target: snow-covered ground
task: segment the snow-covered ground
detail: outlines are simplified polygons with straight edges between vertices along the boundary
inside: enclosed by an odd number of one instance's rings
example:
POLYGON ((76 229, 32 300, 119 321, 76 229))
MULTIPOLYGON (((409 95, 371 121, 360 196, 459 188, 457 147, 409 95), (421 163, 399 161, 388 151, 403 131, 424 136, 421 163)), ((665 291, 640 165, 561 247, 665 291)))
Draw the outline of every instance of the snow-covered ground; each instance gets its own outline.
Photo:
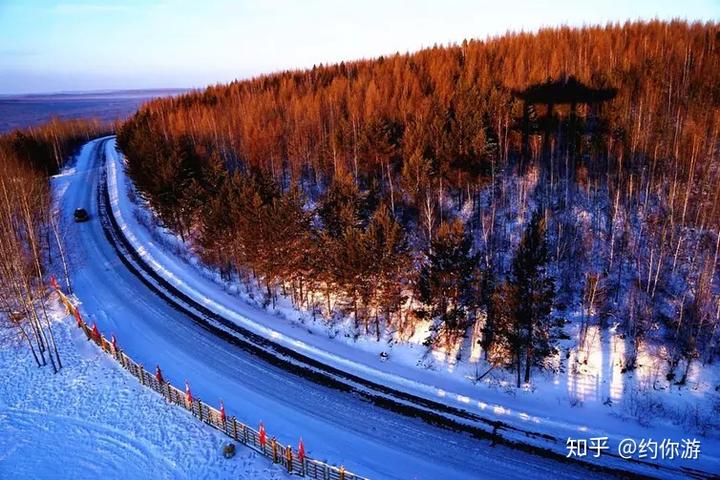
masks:
POLYGON ((4 479, 32 478, 37 479, 63 478, 82 479, 102 478, 111 479, 161 479, 232 478, 237 479, 288 478, 284 471, 253 451, 239 447, 235 458, 225 459, 222 454, 222 446, 229 438, 200 422, 183 409, 166 403, 162 397, 140 385, 134 377, 125 371, 86 338, 60 308, 54 308, 52 316, 55 321, 53 326, 64 367, 55 375, 50 367, 38 368, 26 346, 19 343, 10 330, 0 332, 0 476, 4 479))
POLYGON ((218 273, 204 267, 175 236, 155 225, 151 215, 138 200, 124 171, 122 159, 115 150, 114 141, 106 144, 111 200, 113 211, 127 237, 148 264, 174 286, 205 306, 243 327, 322 362, 382 384, 461 408, 489 419, 502 421, 522 429, 551 434, 559 438, 582 438, 608 436, 613 446, 625 437, 681 440, 690 436, 699 436, 703 445, 701 460, 673 460, 667 464, 720 472, 717 417, 714 413, 715 388, 720 382, 715 370, 709 369, 701 376, 698 369, 692 370, 687 387, 666 389, 653 359, 653 352, 647 352, 639 358, 640 367, 633 375, 621 372, 623 342, 618 336, 591 332, 588 350, 581 352, 571 352, 563 368, 556 373, 538 374, 531 388, 516 390, 503 371, 494 372, 480 383, 473 380, 486 370, 479 359, 457 363, 439 355, 428 354, 420 342, 422 336, 405 342, 379 342, 366 338, 357 339, 342 327, 328 327, 323 321, 313 322, 310 313, 296 311, 286 300, 271 312, 258 307, 258 296, 244 291, 238 284, 221 281, 218 273), (389 361, 383 362, 378 355, 382 350, 390 353, 389 361))

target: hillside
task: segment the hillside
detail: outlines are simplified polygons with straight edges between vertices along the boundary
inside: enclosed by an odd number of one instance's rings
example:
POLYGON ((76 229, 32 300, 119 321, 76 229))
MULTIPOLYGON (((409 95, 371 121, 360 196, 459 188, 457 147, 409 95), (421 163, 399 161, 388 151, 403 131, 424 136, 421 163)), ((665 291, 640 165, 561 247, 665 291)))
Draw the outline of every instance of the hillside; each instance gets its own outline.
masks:
POLYGON ((163 224, 177 233, 207 265, 218 269, 226 279, 261 287, 268 308, 282 296, 326 325, 345 324, 355 337, 366 336, 384 343, 420 342, 450 363, 481 360, 485 369, 508 369, 516 386, 531 385, 536 370, 583 372, 606 337, 620 353, 617 367, 629 375, 642 366, 642 388, 671 389, 698 381, 718 356, 720 297, 717 263, 720 244, 718 137, 720 130, 720 38, 717 24, 654 21, 599 27, 548 29, 373 59, 275 74, 148 103, 124 125, 117 139, 128 160, 128 173, 163 224))

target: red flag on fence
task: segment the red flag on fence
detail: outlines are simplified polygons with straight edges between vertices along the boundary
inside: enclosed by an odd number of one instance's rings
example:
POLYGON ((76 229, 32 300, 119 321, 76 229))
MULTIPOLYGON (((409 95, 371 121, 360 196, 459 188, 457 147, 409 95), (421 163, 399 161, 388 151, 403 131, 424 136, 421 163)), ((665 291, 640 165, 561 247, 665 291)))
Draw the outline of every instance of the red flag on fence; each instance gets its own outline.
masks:
POLYGON ((264 425, 261 421, 259 427, 259 441, 262 447, 264 448, 266 444, 267 439, 266 438, 266 433, 264 425))
POLYGON ((81 327, 83 322, 79 311, 76 307, 74 310, 73 308, 73 316, 75 317, 77 324, 78 327, 81 327))
POLYGON ((114 334, 111 334, 111 342, 113 349, 114 352, 118 351, 117 350, 117 345, 116 338, 114 334))
POLYGON ((165 383, 164 382, 164 379, 160 368, 159 365, 156 365, 156 369, 155 376, 156 380, 161 384, 165 383))
POLYGON ((187 380, 185 382, 186 390, 185 388, 186 396, 186 402, 190 405, 192 405, 193 399, 189 384, 187 380))
POLYGON ((220 403, 220 418, 223 423, 227 422, 226 421, 226 416, 224 404, 223 400, 221 398, 220 403))
POLYGON ((93 323, 92 332, 92 338, 97 342, 101 341, 100 340, 100 333, 97 326, 95 322, 93 323))
POLYGON ((50 283, 53 289, 54 288, 55 290, 59 290, 59 286, 57 282, 56 278, 54 275, 50 277, 50 283))
POLYGON ((300 462, 302 463, 304 459, 305 455, 305 447, 302 438, 301 436, 299 442, 298 446, 298 450, 297 455, 300 462))

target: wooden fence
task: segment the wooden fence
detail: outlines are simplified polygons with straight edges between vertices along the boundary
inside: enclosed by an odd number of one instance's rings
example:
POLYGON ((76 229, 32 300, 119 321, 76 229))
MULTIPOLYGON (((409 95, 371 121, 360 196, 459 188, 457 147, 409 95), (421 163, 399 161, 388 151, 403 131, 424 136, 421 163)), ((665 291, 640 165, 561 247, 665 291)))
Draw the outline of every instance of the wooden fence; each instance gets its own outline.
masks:
POLYGON ((114 340, 110 341, 99 332, 96 325, 88 326, 82 318, 79 311, 62 292, 54 279, 50 282, 70 314, 75 318, 77 326, 83 330, 88 339, 92 341, 138 379, 143 386, 150 388, 163 396, 168 402, 181 406, 189 411, 201 421, 221 431, 231 438, 271 459, 274 463, 282 465, 289 473, 314 479, 325 480, 369 480, 346 470, 343 466, 338 467, 313 459, 294 449, 290 445, 284 446, 274 437, 270 437, 267 433, 258 431, 241 422, 234 416, 230 416, 192 396, 191 392, 178 388, 163 378, 158 379, 156 375, 145 370, 142 364, 137 363, 123 351, 114 340))

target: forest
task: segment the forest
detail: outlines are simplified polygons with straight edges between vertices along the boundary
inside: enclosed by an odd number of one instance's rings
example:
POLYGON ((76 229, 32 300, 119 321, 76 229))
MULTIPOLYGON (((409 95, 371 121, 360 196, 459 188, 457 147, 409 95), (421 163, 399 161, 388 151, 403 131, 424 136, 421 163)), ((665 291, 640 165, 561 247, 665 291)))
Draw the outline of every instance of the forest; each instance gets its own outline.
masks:
POLYGON ((473 331, 489 364, 514 371, 518 384, 530 382, 534 368, 545 368, 574 324, 581 352, 590 326, 621 332, 626 340, 624 372, 634 370, 637 351, 648 345, 663 345, 668 380, 684 384, 692 362, 712 363, 719 353, 720 288, 717 267, 720 244, 720 165, 717 154, 720 129, 720 24, 652 21, 577 28, 561 27, 430 48, 421 51, 271 74, 146 103, 119 131, 118 142, 127 159, 129 174, 162 223, 182 237, 206 263, 249 284, 262 285, 268 306, 281 294, 328 323, 350 317, 357 333, 377 340, 410 338, 421 325, 428 325, 425 345, 458 357, 466 354, 460 347, 473 331), (571 89, 613 92, 603 102, 566 100, 571 89), (532 101, 524 93, 541 89, 558 92, 556 99, 532 101))
POLYGON ((68 279, 68 264, 64 252, 64 227, 53 208, 49 180, 51 175, 57 173, 80 145, 95 137, 112 131, 108 126, 92 120, 55 120, 31 129, 13 131, 0 136, 0 313, 0 327, 13 331, 30 350, 38 366, 50 365, 55 373, 62 367, 62 361, 56 345, 48 313, 47 298, 49 275, 47 270, 62 271, 68 279))

